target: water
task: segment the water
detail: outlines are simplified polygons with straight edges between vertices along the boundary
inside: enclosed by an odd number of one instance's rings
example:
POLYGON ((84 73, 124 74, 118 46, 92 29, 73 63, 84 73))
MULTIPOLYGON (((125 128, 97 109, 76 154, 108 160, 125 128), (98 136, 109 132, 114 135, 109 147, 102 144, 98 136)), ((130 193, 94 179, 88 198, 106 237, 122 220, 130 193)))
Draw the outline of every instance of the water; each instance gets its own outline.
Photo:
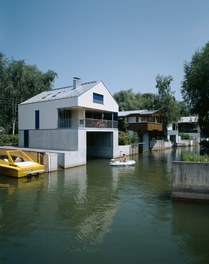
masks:
POLYGON ((171 198, 171 180, 172 160, 180 157, 181 149, 176 152, 170 150, 162 152, 156 152, 133 156, 136 161, 136 167, 110 167, 105 159, 88 161, 88 165, 51 173, 30 181, 23 179, 19 180, 0 176, 0 264, 27 263, 92 263, 109 263, 140 263, 144 264, 155 263, 189 263, 209 263, 209 205, 203 204, 173 202, 171 198))

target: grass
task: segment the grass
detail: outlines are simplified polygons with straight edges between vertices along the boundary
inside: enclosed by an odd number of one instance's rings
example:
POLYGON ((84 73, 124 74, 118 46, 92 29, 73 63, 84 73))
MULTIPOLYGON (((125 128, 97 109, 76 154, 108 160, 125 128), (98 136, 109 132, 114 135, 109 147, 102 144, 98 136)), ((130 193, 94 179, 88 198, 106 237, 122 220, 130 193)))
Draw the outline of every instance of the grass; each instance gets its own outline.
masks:
POLYGON ((192 162, 209 162, 209 156, 205 154, 206 155, 200 155, 193 153, 187 152, 183 152, 182 158, 183 156, 183 161, 192 162))

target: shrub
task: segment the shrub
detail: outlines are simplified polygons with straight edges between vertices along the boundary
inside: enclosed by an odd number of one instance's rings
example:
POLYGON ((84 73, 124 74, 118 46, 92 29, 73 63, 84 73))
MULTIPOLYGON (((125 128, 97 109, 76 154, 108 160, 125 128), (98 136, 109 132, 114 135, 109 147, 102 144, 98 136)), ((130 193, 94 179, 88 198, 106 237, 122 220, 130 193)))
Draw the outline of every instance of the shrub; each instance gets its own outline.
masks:
POLYGON ((18 135, 2 134, 0 136, 0 146, 17 146, 18 144, 18 135))
POLYGON ((138 143, 138 136, 135 134, 131 135, 127 133, 129 132, 119 131, 119 145, 125 145, 134 144, 138 143))
POLYGON ((209 156, 205 154, 206 155, 200 155, 193 153, 187 152, 183 152, 182 159, 183 157, 183 161, 194 162, 209 162, 209 156))
POLYGON ((189 140, 193 138, 189 135, 187 134, 183 134, 181 133, 178 135, 181 136, 182 141, 183 140, 189 140))

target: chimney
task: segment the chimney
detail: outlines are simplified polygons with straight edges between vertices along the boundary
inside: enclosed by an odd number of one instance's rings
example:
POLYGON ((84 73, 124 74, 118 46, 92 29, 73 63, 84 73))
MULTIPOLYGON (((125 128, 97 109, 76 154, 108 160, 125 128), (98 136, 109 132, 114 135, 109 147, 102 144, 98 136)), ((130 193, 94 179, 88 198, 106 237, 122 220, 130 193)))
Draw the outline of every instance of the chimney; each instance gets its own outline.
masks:
POLYGON ((74 77, 73 80, 73 89, 75 89, 81 85, 81 83, 80 78, 76 77, 74 77))

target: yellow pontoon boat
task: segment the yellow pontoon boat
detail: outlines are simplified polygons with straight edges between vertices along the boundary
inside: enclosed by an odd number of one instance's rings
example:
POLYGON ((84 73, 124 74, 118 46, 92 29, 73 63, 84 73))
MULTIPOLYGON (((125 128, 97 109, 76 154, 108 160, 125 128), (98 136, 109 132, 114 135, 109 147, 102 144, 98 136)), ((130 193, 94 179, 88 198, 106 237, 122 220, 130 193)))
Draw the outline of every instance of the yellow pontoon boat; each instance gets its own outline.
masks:
POLYGON ((44 173, 44 165, 42 165, 38 163, 33 161, 27 154, 20 150, 6 150, 3 155, 2 153, 0 156, 0 174, 18 178, 23 177, 41 174, 42 173, 44 173))

